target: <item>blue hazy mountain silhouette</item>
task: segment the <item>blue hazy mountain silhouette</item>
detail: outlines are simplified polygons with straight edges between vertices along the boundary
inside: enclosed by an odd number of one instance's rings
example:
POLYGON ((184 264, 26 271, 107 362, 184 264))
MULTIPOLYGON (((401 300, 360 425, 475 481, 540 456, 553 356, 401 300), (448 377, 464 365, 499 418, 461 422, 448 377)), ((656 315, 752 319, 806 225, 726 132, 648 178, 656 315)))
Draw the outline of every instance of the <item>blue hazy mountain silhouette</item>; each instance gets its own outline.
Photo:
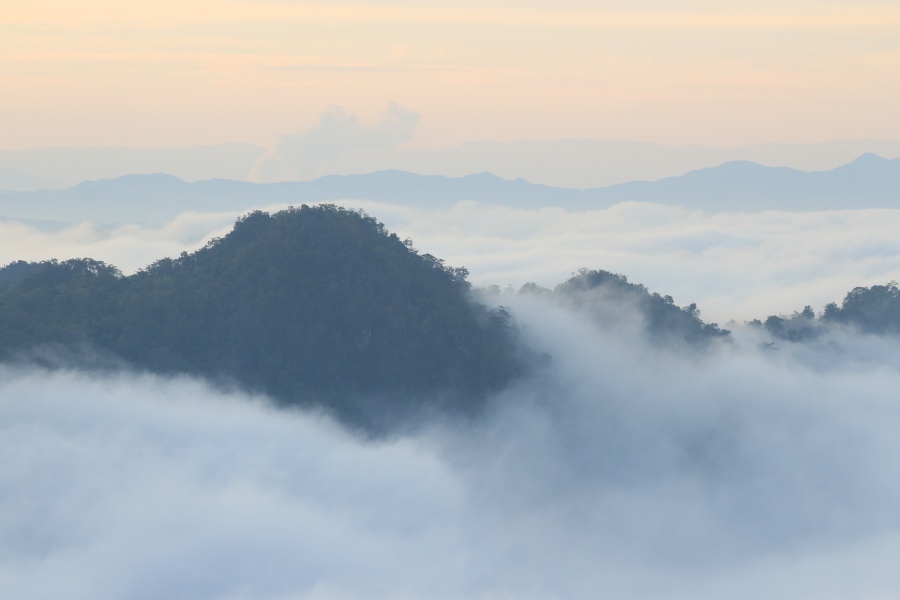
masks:
POLYGON ((185 211, 243 211, 268 205, 367 200, 411 205, 426 209, 446 208, 465 200, 523 208, 557 206, 572 210, 603 208, 620 202, 650 202, 675 205, 712 212, 776 210, 798 211, 873 208, 900 208, 900 159, 887 159, 867 153, 850 163, 828 171, 809 172, 788 168, 769 167, 746 161, 736 161, 656 181, 640 181, 582 190, 532 184, 522 179, 506 180, 485 172, 461 177, 416 174, 402 171, 385 171, 356 175, 329 175, 310 181, 261 184, 221 179, 187 182, 167 174, 129 175, 112 179, 83 182, 69 189, 25 192, 0 191, 0 217, 38 221, 114 223, 129 222, 160 224, 185 211))
POLYGON ((900 208, 900 159, 885 159, 873 154, 864 154, 855 161, 829 171, 807 172, 784 167, 768 167, 745 161, 729 162, 717 167, 692 171, 682 176, 668 178, 653 182, 632 182, 594 190, 604 202, 638 201, 674 204, 713 212, 739 210, 820 210, 866 208, 900 208))

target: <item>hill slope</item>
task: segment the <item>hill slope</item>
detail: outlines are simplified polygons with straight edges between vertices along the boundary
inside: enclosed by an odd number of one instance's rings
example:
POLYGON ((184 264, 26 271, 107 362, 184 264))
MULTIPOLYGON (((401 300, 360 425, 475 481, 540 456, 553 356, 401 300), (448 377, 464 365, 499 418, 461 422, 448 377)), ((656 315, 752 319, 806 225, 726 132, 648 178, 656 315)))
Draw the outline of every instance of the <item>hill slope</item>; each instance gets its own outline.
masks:
POLYGON ((235 381, 270 394, 284 402, 326 406, 344 420, 369 426, 381 424, 391 410, 424 400, 455 410, 476 410, 483 394, 506 383, 520 368, 513 351, 513 329, 503 311, 490 311, 467 301, 466 270, 446 267, 432 255, 421 255, 369 216, 329 205, 288 210, 272 215, 257 211, 240 219, 231 233, 195 253, 158 261, 134 276, 124 277, 113 267, 89 259, 42 263, 37 267, 15 263, 0 271, 0 282, 8 281, 4 292, 0 287, 0 351, 5 358, 49 342, 71 347, 83 344, 112 353, 139 367, 162 372, 182 372, 235 381))

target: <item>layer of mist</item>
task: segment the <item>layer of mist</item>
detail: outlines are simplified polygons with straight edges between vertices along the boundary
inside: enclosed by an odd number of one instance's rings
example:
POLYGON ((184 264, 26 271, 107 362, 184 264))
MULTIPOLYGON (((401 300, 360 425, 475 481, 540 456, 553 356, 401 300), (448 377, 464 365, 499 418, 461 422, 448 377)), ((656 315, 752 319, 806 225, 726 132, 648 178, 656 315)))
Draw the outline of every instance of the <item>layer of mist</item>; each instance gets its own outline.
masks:
MULTIPOLYGON (((314 176, 302 181, 287 180, 263 184, 221 179, 188 182, 166 173, 133 174, 111 179, 84 182, 66 189, 15 192, 0 188, 0 217, 44 221, 50 216, 61 223, 91 222, 115 226, 128 222, 160 226, 184 212, 248 211, 261 205, 333 202, 347 200, 383 202, 428 210, 447 210, 463 200, 516 209, 562 208, 569 211, 601 210, 625 202, 651 202, 714 214, 741 211, 805 211, 883 209, 897 209, 900 184, 900 159, 889 160, 873 154, 866 154, 833 170, 810 173, 783 167, 775 168, 745 161, 731 162, 656 181, 637 181, 589 189, 560 188, 534 184, 522 179, 509 180, 484 172, 455 177, 386 170, 362 174, 314 176)), ((353 134, 377 140, 397 134, 376 129, 353 134)), ((324 150, 318 146, 307 151, 321 157, 324 150)), ((315 168, 315 160, 299 160, 300 164, 315 168)))
MULTIPOLYGON (((627 203, 596 211, 568 211, 560 209, 526 210, 464 202, 445 210, 427 210, 387 203, 348 201, 343 205, 364 208, 402 238, 408 237, 451 265, 467 267, 474 286, 518 287, 529 281, 552 288, 583 266, 624 274, 654 291, 672 295, 679 305, 696 302, 705 320, 725 325, 729 320, 748 320, 793 311, 809 304, 818 312, 829 302, 836 302, 856 286, 882 284, 897 278, 900 267, 900 246, 896 234, 900 225, 900 210, 829 211, 800 213, 778 212, 710 214, 648 203, 627 203)), ((185 213, 161 227, 132 225, 104 228, 86 223, 54 230, 19 221, 0 221, 0 265, 21 259, 30 261, 90 257, 115 265, 130 274, 164 256, 174 257, 201 248, 209 239, 227 233, 241 212, 185 213)))
POLYGON ((736 330, 736 341, 700 355, 643 342, 638 317, 624 313, 610 326, 577 307, 547 302, 536 294, 504 297, 519 322, 524 342, 553 356, 538 373, 493 397, 488 414, 478 420, 431 422, 409 435, 376 441, 360 439, 316 414, 275 410, 262 398, 211 388, 200 381, 115 372, 103 374, 8 365, 0 368, 0 584, 0 596, 19 599, 220 598, 737 598, 884 598, 900 587, 895 561, 900 549, 899 407, 892 393, 900 383, 897 342, 848 334, 823 359, 807 345, 786 345, 778 351, 760 349, 755 328, 736 330))

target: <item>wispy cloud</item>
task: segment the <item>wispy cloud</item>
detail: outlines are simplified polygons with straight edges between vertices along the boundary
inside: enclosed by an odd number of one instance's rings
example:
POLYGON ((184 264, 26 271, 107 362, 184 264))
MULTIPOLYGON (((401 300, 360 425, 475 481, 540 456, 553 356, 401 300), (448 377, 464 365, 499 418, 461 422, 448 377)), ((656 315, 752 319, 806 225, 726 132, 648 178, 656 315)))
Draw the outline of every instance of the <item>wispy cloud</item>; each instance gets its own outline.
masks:
POLYGON ((132 273, 161 258, 178 256, 182 251, 192 251, 201 247, 212 237, 228 233, 240 213, 185 213, 162 227, 148 227, 137 225, 123 225, 109 229, 98 227, 89 223, 82 223, 60 229, 42 227, 14 221, 0 221, 0 263, 5 264, 17 260, 39 261, 43 260, 88 257, 114 264, 127 273, 132 273))
POLYGON ((628 203, 597 211, 571 212, 560 209, 524 210, 462 203, 448 211, 424 211, 359 202, 402 236, 411 236, 419 246, 455 265, 467 266, 476 285, 518 286, 530 280, 551 287, 582 266, 619 272, 657 292, 673 295, 679 303, 697 302, 708 318, 721 323, 730 319, 746 319, 797 310, 810 303, 818 310, 828 302, 839 301, 853 287, 887 282, 900 276, 900 247, 893 232, 900 226, 900 210, 871 210, 798 213, 780 212, 706 214, 665 205, 628 203))
POLYGON ((56 0, 37 1, 10 7, 0 20, 0 80, 12 82, 2 99, 5 143, 17 147, 41 145, 192 145, 242 140, 266 144, 301 114, 307 118, 326 105, 346 105, 369 115, 392 99, 414 105, 431 119, 424 142, 434 148, 476 139, 552 139, 580 137, 726 145, 763 142, 898 137, 892 110, 898 93, 895 79, 883 76, 897 66, 900 9, 888 2, 828 3, 766 1, 753 6, 704 2, 671 3, 660 0, 627 3, 569 1, 423 3, 341 2, 326 3, 187 0, 113 5, 97 0, 73 4, 56 0))
MULTIPOLYGON (((365 209, 402 238, 411 236, 418 248, 446 260, 448 265, 468 267, 474 285, 519 286, 529 281, 552 287, 582 267, 619 272, 657 292, 672 295, 679 304, 697 303, 706 319, 721 323, 795 311, 810 303, 818 311, 828 302, 840 301, 851 288, 900 279, 900 246, 895 235, 900 225, 900 210, 869 210, 796 213, 780 212, 706 214, 665 205, 626 203, 601 210, 574 212, 558 209, 525 210, 463 202, 448 210, 423 210, 412 207, 347 199, 345 206, 365 209)), ((90 257, 112 263, 128 274, 162 257, 196 249, 212 237, 226 234, 240 212, 186 213, 163 227, 128 225, 105 230, 86 223, 54 232, 12 221, 0 222, 0 262, 90 257)), ((351 124, 351 135, 359 135, 359 125, 351 124)))

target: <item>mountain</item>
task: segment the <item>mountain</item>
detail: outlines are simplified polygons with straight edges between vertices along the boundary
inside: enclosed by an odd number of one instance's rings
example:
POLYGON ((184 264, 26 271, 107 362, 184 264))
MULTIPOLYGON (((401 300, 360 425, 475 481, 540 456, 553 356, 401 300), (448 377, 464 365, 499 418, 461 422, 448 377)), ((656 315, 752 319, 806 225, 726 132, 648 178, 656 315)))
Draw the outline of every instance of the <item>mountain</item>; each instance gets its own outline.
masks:
POLYGON ((775 168, 744 161, 729 162, 718 167, 693 171, 679 177, 668 178, 653 182, 630 182, 594 191, 598 200, 606 204, 627 201, 658 202, 680 205, 709 212, 760 210, 824 210, 870 208, 900 208, 900 159, 885 159, 873 154, 864 154, 851 163, 828 171, 808 172, 783 167, 775 168))
MULTIPOLYGON (((701 349, 707 348, 717 340, 729 339, 729 330, 719 329, 717 325, 704 323, 700 318, 700 312, 695 303, 683 308, 675 305, 672 297, 650 292, 645 286, 629 282, 626 276, 599 270, 581 269, 578 274, 557 286, 553 292, 557 301, 564 305, 586 313, 599 325, 605 329, 618 327, 629 319, 628 310, 638 317, 639 329, 652 345, 682 350, 686 348, 701 349)), ((532 284, 523 287, 521 292, 547 294, 532 284)))
MULTIPOLYGON (((0 269, 0 360, 37 360, 49 364, 126 365, 158 373, 186 373, 263 392, 287 405, 315 406, 369 432, 391 431, 433 411, 469 415, 479 413, 487 396, 549 360, 541 350, 523 344, 509 308, 489 308, 473 300, 465 268, 454 268, 402 241, 371 216, 332 205, 302 206, 271 214, 256 210, 239 219, 230 233, 193 253, 159 260, 133 275, 125 277, 113 266, 89 258, 31 263, 16 261, 0 269)), ((521 292, 550 296, 548 300, 585 312, 599 327, 631 336, 635 332, 619 327, 627 319, 641 323, 646 337, 661 349, 700 350, 730 333, 702 322, 695 304, 680 309, 671 300, 609 272, 584 270, 551 292, 527 284, 521 292)))
POLYGON ((410 205, 426 209, 448 208, 463 200, 530 209, 556 205, 571 210, 597 209, 630 201, 672 204, 710 212, 776 210, 821 210, 900 207, 900 159, 886 159, 867 153, 853 162, 830 171, 810 172, 764 166, 748 162, 733 162, 657 181, 635 182, 585 190, 558 188, 532 184, 522 179, 507 180, 485 173, 456 177, 416 174, 399 171, 383 171, 362 175, 330 175, 306 182, 260 184, 220 179, 213 179, 188 183, 168 174, 128 175, 114 179, 83 182, 69 189, 25 192, 0 191, 0 218, 68 223, 90 221, 101 225, 134 222, 159 226, 185 211, 244 211, 276 204, 288 205, 349 200, 368 200, 410 205))
POLYGON ((467 414, 477 411, 487 392, 500 388, 524 368, 514 345, 515 329, 505 310, 490 310, 469 301, 465 269, 450 268, 431 255, 418 253, 369 216, 333 206, 302 207, 273 214, 254 212, 238 220, 232 232, 190 255, 160 260, 133 276, 124 277, 112 266, 88 259, 11 264, 0 271, 0 356, 4 358, 83 354, 109 355, 142 369, 164 373, 188 373, 226 382, 231 381, 268 394, 287 404, 323 407, 346 422, 372 430, 390 429, 391 420, 434 409, 467 414))
POLYGON ((806 171, 828 170, 844 164, 867 152, 893 158, 900 157, 900 140, 854 140, 799 144, 772 143, 728 148, 692 145, 678 147, 646 142, 580 139, 524 140, 508 142, 474 141, 452 148, 429 150, 402 148, 360 150, 346 154, 323 166, 331 173, 362 173, 390 169, 458 176, 470 173, 488 171, 510 181, 520 177, 549 186, 584 189, 610 186, 631 181, 653 181, 735 161, 749 161, 768 166, 785 166, 806 171))
POLYGON ((338 140, 339 152, 320 152, 315 145, 328 144, 335 150, 334 139, 312 137, 298 154, 295 149, 286 155, 250 144, 227 144, 206 146, 157 148, 99 147, 59 147, 0 150, 0 189, 20 190, 62 189, 86 180, 109 179, 129 174, 169 173, 187 181, 221 178, 243 181, 266 175, 263 166, 268 159, 306 165, 297 171, 311 173, 296 180, 308 180, 325 173, 345 174, 395 170, 457 177, 487 171, 507 180, 522 178, 548 186, 583 189, 601 187, 632 181, 653 181, 734 161, 750 161, 765 165, 786 166, 807 171, 833 169, 869 151, 890 158, 900 157, 900 140, 863 139, 800 144, 773 143, 727 148, 696 145, 678 146, 632 141, 581 139, 497 141, 469 141, 459 146, 429 150, 401 146, 349 148, 338 140), (19 170, 20 176, 5 179, 3 170, 19 170))
POLYGON ((900 288, 895 281, 882 285, 874 285, 870 287, 857 287, 847 293, 841 304, 829 303, 818 317, 809 305, 789 316, 779 315, 771 315, 763 321, 755 320, 750 324, 765 330, 774 339, 798 342, 812 340, 835 328, 850 328, 865 334, 883 336, 900 336, 900 288))
POLYGON ((457 178, 418 175, 399 171, 384 171, 363 175, 327 176, 308 182, 289 182, 262 184, 216 179, 189 183, 167 174, 132 175, 106 180, 83 182, 69 189, 28 192, 0 192, 0 218, 37 221, 50 219, 70 223, 88 221, 99 224, 138 223, 160 226, 185 211, 244 211, 276 204, 288 205, 358 199, 407 204, 429 209, 448 208, 463 200, 473 200, 485 203, 507 203, 524 207, 536 207, 577 202, 580 192, 534 185, 521 180, 507 181, 486 173, 457 178))

